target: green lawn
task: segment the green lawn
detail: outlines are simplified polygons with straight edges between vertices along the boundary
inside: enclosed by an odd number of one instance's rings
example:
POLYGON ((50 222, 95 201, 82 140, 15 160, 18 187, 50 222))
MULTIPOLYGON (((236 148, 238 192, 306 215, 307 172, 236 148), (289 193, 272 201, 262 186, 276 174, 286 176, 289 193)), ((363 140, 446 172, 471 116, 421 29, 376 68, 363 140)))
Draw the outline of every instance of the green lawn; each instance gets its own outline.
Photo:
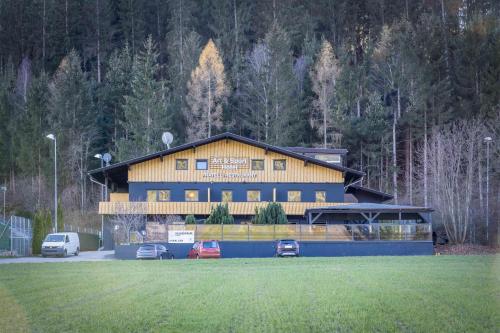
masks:
POLYGON ((271 259, 233 259, 198 261, 179 260, 156 262, 123 261, 82 263, 15 264, 0 265, 0 331, 71 332, 287 332, 394 332, 500 332, 500 256, 431 256, 425 257, 374 257, 271 259))

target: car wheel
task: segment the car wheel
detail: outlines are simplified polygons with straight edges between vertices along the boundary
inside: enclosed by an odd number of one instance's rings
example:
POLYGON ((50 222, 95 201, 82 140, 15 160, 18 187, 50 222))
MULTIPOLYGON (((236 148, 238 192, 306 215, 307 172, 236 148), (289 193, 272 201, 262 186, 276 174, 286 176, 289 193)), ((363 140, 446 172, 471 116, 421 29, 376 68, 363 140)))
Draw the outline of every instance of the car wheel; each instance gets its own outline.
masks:
POLYGON ((62 257, 66 257, 67 255, 67 251, 65 248, 64 253, 62 256, 62 257))
POLYGON ((170 260, 173 260, 174 259, 174 255, 172 254, 170 254, 169 257, 170 260))
POLYGON ((199 255, 197 253, 196 258, 196 259, 200 259, 199 255))
POLYGON ((75 256, 78 256, 80 251, 79 248, 77 248, 75 254, 75 256))
POLYGON ((42 254, 42 257, 44 258, 48 257, 44 254, 42 254))
POLYGON ((159 260, 163 260, 163 254, 160 254, 158 258, 159 260))

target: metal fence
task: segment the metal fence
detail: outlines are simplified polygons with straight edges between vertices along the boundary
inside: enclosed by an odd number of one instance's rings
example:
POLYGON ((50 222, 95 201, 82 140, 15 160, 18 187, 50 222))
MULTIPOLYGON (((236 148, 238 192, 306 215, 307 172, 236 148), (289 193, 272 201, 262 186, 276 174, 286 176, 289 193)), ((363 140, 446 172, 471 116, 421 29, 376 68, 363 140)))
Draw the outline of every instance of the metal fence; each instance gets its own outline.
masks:
POLYGON ((17 216, 12 216, 6 221, 0 221, 0 251, 9 253, 10 255, 23 256, 28 256, 32 254, 32 221, 29 219, 17 216))
POLYGON ((93 228, 81 227, 65 224, 64 227, 64 231, 67 232, 87 233, 89 234, 100 235, 100 230, 94 229, 93 228))
POLYGON ((154 223, 146 227, 146 241, 168 241, 168 231, 181 230, 194 231, 195 240, 212 239, 238 241, 261 241, 281 239, 294 239, 300 241, 372 241, 381 240, 386 241, 395 240, 416 241, 423 240, 428 241, 432 240, 432 225, 427 223, 419 224, 415 223, 411 224, 340 224, 318 225, 289 224, 281 225, 254 225, 250 224, 218 225, 204 225, 200 224, 186 225, 163 225, 154 223))

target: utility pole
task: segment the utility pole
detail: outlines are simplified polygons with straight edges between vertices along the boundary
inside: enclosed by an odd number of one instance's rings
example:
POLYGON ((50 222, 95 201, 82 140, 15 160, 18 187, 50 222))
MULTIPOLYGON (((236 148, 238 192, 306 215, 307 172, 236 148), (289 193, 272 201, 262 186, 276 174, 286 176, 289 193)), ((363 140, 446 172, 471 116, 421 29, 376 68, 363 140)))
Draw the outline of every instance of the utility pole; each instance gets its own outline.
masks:
POLYGON ((57 210, 58 203, 57 196, 57 143, 56 136, 53 134, 49 134, 45 137, 47 138, 54 141, 54 223, 55 225, 54 228, 56 234, 58 231, 57 210))
POLYGON ((487 164, 486 169, 486 239, 488 245, 489 243, 489 154, 490 156, 489 151, 490 143, 492 142, 492 138, 490 137, 486 137, 485 136, 484 141, 485 142, 487 147, 486 160, 487 164))

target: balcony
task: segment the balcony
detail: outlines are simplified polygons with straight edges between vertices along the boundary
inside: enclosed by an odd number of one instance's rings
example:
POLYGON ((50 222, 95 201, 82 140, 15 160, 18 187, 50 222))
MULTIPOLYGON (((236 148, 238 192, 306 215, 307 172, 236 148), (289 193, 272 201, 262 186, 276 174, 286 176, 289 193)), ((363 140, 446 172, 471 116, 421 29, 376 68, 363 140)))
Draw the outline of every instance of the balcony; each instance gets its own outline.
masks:
MULTIPOLYGON (((122 214, 146 214, 150 215, 161 214, 172 215, 170 214, 183 215, 191 214, 196 215, 210 215, 211 208, 221 203, 219 202, 124 202, 99 202, 99 214, 111 215, 122 214)), ((344 203, 322 202, 280 202, 286 214, 289 215, 303 216, 306 209, 311 208, 332 206, 345 204, 344 203)), ((228 205, 229 210, 232 215, 254 215, 256 207, 265 207, 269 202, 229 202, 228 205)))

